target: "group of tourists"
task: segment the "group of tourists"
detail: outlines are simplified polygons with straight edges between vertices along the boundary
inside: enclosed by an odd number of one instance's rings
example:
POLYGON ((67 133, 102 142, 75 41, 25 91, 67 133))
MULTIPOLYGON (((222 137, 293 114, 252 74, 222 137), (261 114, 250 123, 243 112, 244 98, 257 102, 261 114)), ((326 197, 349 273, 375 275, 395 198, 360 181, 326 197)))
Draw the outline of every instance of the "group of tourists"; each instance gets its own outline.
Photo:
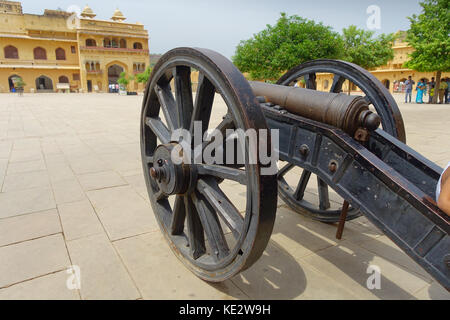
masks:
POLYGON ((440 83, 439 88, 436 88, 436 84, 434 76, 428 83, 426 79, 420 79, 416 86, 414 81, 410 75, 405 82, 406 92, 405 99, 405 103, 411 103, 412 97, 412 92, 415 85, 416 92, 417 90, 415 102, 420 104, 424 103, 424 98, 428 93, 428 103, 432 103, 433 98, 436 93, 438 96, 438 104, 444 104, 442 103, 449 104, 449 98, 450 78, 443 78, 440 83))

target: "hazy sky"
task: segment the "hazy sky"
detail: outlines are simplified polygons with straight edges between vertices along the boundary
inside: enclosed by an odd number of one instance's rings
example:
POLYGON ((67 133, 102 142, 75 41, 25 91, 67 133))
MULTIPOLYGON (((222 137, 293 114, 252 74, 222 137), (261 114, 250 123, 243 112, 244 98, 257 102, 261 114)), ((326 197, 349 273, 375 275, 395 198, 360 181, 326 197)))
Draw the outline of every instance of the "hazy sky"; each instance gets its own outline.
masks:
POLYGON ((172 48, 180 46, 192 46, 209 48, 220 52, 228 57, 232 56, 239 41, 250 37, 254 34, 265 28, 266 24, 274 24, 278 18, 280 12, 285 12, 290 15, 294 14, 330 25, 339 32, 345 27, 352 24, 362 28, 367 28, 366 22, 369 16, 366 12, 369 5, 378 5, 381 10, 381 28, 377 33, 387 33, 408 29, 409 23, 407 17, 420 12, 419 0, 262 0, 229 0, 225 1, 205 0, 192 0, 188 1, 174 0, 145 1, 141 0, 84 0, 39 0, 22 0, 23 9, 25 13, 42 14, 44 9, 66 9, 72 5, 78 5, 81 9, 88 3, 100 19, 109 19, 116 8, 120 9, 127 18, 127 22, 142 22, 149 32, 150 40, 150 52, 155 53, 163 53, 172 48))

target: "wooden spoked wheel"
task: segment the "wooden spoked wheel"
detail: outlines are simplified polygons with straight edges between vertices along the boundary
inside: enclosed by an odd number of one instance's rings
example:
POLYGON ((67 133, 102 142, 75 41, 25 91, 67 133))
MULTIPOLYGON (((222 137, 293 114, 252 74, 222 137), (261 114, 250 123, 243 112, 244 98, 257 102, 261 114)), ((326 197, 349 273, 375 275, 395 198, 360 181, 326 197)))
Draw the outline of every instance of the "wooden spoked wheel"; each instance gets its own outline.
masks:
MULTIPOLYGON (((329 87, 329 92, 337 93, 341 92, 345 81, 349 81, 359 88, 365 99, 380 117, 383 130, 402 141, 406 141, 405 127, 400 111, 394 99, 387 89, 368 71, 354 64, 344 61, 323 59, 308 62, 300 65, 290 70, 278 80, 277 84, 291 86, 300 80, 304 81, 306 88, 316 90, 317 75, 321 73, 329 74, 334 79, 329 87)), ((295 211, 320 221, 332 223, 339 221, 342 206, 330 200, 330 196, 327 184, 322 181, 319 176, 315 177, 317 189, 314 193, 318 194, 318 199, 307 199, 308 192, 307 187, 309 182, 315 176, 308 170, 299 170, 294 164, 286 163, 280 170, 278 176, 278 188, 280 198, 295 211), (288 182, 288 178, 293 179, 292 173, 296 169, 300 176, 293 185, 288 182)), ((347 216, 347 220, 355 219, 361 215, 360 211, 350 207, 347 216)))
MULTIPOLYGON (((166 53, 155 66, 147 86, 141 114, 141 149, 144 174, 151 204, 161 230, 174 253, 191 271, 204 280, 216 282, 222 281, 251 266, 263 253, 271 234, 275 218, 277 198, 276 175, 262 175, 259 159, 253 164, 246 155, 243 165, 198 162, 191 156, 205 150, 212 142, 185 143, 182 150, 180 140, 172 135, 176 130, 182 128, 194 134, 194 121, 201 121, 201 134, 210 129, 216 129, 225 135, 226 129, 233 128, 247 130, 267 129, 266 121, 247 81, 228 59, 213 51, 205 49, 177 48, 166 53), (245 207, 240 211, 223 189, 226 183, 244 188, 245 207), (224 115, 216 126, 212 124, 217 116, 213 107, 219 98, 223 103, 224 115), (193 95, 192 72, 198 72, 198 83, 193 95), (173 154, 183 155, 184 159, 179 165, 173 158, 173 154)), ((241 143, 247 155, 249 149, 248 140, 235 141, 241 143)))

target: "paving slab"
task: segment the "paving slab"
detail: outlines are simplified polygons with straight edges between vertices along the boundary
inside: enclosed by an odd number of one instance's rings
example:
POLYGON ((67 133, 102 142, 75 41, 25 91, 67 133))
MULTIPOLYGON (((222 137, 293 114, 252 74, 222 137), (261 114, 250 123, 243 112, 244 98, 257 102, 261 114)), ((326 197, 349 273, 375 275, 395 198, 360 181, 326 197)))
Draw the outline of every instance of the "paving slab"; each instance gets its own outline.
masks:
POLYGON ((46 170, 46 166, 44 161, 45 160, 41 159, 40 160, 36 160, 21 162, 14 162, 9 164, 8 166, 7 175, 30 172, 46 170))
POLYGON ((57 207, 56 206, 51 188, 33 188, 35 189, 30 189, 0 193, 0 218, 4 218, 23 214, 47 210, 57 207))
POLYGON ((159 231, 113 242, 116 248, 130 273, 142 293, 143 299, 244 299, 247 297, 229 280, 219 284, 214 284, 208 283, 198 278, 187 269, 184 266, 174 255, 159 231))
POLYGON ((140 294, 119 257, 107 237, 103 234, 99 234, 67 242, 67 245, 71 259, 74 265, 78 266, 80 271, 81 285, 80 291, 82 299, 96 300, 97 299, 136 299, 140 297, 140 294))
POLYGON ((54 193, 56 204, 60 204, 73 202, 80 201, 86 198, 85 194, 82 189, 77 179, 70 179, 68 180, 64 180, 52 182, 52 188, 54 193))
POLYGON ((34 188, 46 188, 50 187, 50 181, 46 170, 39 171, 26 172, 11 174, 7 174, 5 178, 3 183, 2 192, 15 191, 34 188))
POLYGON ((0 247, 0 261, 3 261, 0 265, 0 288, 48 274, 67 269, 70 265, 70 263, 64 240, 61 234, 57 234, 8 246, 0 247))
POLYGON ((80 298, 77 289, 71 290, 66 285, 69 275, 66 271, 61 271, 55 273, 29 280, 0 290, 0 300, 79 300, 80 298))
POLYGON ((68 203, 59 204, 58 209, 65 238, 68 241, 100 233, 104 233, 104 230, 90 202, 86 198, 85 200, 68 203))
POLYGON ((275 241, 271 241, 260 259, 251 268, 232 278, 233 282, 252 299, 299 299, 303 300, 308 299, 359 299, 352 292, 327 275, 316 270, 311 266, 303 261, 299 261, 275 241))
POLYGON ((62 232, 59 218, 57 210, 51 208, 51 210, 22 215, 20 216, 0 219, 0 247, 11 244, 33 239, 62 232))
POLYGON ((83 174, 78 176, 79 181, 85 191, 100 189, 117 186, 125 185, 128 183, 122 179, 116 172, 112 171, 105 171, 101 172, 83 174))
POLYGON ((11 162, 31 161, 36 160, 41 160, 43 157, 42 153, 40 149, 29 149, 31 150, 25 149, 12 150, 9 160, 11 162))
POLYGON ((445 289, 438 283, 437 282, 433 282, 432 284, 425 286, 425 287, 414 294, 414 298, 422 300, 450 300, 450 293, 445 289))
POLYGON ((403 267, 391 262, 372 253, 348 241, 343 241, 337 246, 331 247, 301 258, 298 260, 307 262, 317 270, 331 277, 350 290, 361 299, 410 299, 414 297, 413 294, 425 286, 429 283, 420 276, 411 272, 403 267), (368 272, 369 266, 374 266, 379 268, 381 272, 380 289, 367 289, 367 281, 374 272, 368 272))
POLYGON ((97 213, 111 240, 116 240, 156 230, 158 227, 150 204, 141 197, 129 186, 119 186, 100 190, 88 191, 87 194, 97 213))

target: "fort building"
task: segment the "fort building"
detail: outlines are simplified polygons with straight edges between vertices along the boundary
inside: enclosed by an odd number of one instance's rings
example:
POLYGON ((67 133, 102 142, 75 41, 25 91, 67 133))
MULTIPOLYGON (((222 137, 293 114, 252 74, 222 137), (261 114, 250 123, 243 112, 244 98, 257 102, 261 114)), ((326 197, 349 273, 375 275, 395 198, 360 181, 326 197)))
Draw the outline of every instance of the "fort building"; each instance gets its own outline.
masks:
MULTIPOLYGON (((56 91, 89 92, 108 92, 116 84, 121 72, 125 72, 129 75, 144 72, 149 63, 148 32, 141 23, 125 23, 126 18, 118 8, 112 15, 111 20, 103 20, 95 19, 96 15, 90 7, 86 6, 79 15, 65 11, 45 9, 43 15, 23 14, 21 2, 5 1, 0 1, 0 92, 14 91, 16 82, 20 77, 26 85, 24 87, 25 92, 52 92, 56 91)), ((143 85, 131 80, 128 89, 134 91, 143 91, 143 85)))

